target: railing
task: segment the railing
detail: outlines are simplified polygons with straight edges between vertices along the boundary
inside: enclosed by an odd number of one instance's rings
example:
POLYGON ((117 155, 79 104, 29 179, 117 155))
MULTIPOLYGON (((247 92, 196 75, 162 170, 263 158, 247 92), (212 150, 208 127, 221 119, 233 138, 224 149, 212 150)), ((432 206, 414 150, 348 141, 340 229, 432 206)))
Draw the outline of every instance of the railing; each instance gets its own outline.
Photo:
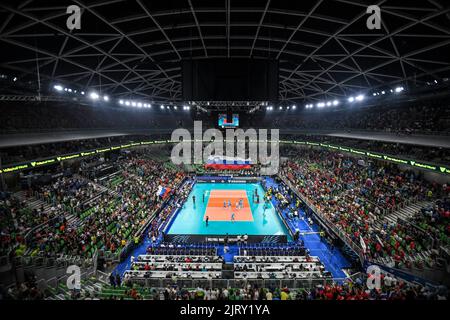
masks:
MULTIPOLYGON (((58 218, 60 212, 57 212, 55 216, 51 218, 47 221, 40 224, 28 230, 24 236, 25 242, 26 240, 27 244, 30 238, 31 234, 38 230, 39 230, 49 224, 49 222, 50 222, 58 218)), ((33 195, 35 198, 44 202, 51 204, 52 203, 37 192, 34 192, 33 195)))
POLYGON ((9 264, 10 266, 10 260, 8 256, 6 255, 2 256, 0 256, 0 270, 4 267, 8 266, 9 264))
POLYGON ((427 232, 423 229, 411 222, 399 217, 397 220, 397 224, 398 223, 410 226, 422 234, 422 236, 429 238, 431 242, 431 248, 435 248, 435 240, 431 234, 427 232))
MULTIPOLYGON (((62 286, 66 286, 69 275, 65 275, 58 277, 54 277, 47 279, 41 279, 36 282, 38 282, 38 286, 42 289, 42 287, 47 288, 51 287, 52 288, 56 290, 55 295, 62 293, 62 286)), ((96 275, 96 272, 93 270, 88 270, 90 271, 81 272, 80 276, 80 280, 85 280, 96 275)), ((66 293, 70 292, 70 289, 67 288, 67 292, 66 293)))

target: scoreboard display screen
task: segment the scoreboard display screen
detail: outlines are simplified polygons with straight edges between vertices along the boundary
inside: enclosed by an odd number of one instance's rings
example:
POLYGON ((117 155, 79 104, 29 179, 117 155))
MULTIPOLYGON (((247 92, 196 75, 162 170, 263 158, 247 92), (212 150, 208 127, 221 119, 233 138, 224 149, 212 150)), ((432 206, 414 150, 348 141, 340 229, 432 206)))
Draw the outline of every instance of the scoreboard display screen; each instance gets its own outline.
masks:
POLYGON ((235 128, 239 126, 239 115, 237 114, 232 114, 231 121, 228 119, 227 114, 219 114, 218 117, 218 126, 221 128, 235 128))

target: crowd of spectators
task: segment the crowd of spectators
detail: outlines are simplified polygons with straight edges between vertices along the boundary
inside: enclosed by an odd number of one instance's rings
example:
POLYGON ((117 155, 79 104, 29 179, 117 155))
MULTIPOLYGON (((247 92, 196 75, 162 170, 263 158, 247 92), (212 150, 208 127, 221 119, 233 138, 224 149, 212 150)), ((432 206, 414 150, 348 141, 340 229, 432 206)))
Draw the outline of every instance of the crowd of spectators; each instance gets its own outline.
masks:
POLYGON ((422 208, 413 218, 413 223, 417 225, 431 235, 437 243, 437 245, 450 246, 450 202, 449 198, 446 198, 437 200, 432 206, 422 208))
POLYGON ((382 131, 394 133, 409 134, 435 134, 449 133, 450 123, 450 112, 446 103, 436 105, 426 104, 410 105, 399 107, 378 107, 355 109, 354 108, 343 110, 327 110, 321 109, 308 112, 300 112, 297 116, 293 116, 292 113, 281 112, 272 114, 270 117, 266 117, 263 125, 268 127, 283 128, 323 130, 365 130, 382 131))
MULTIPOLYGON (((174 211, 182 206, 190 191, 194 180, 189 180, 181 186, 186 176, 177 166, 151 158, 145 150, 129 154, 115 163, 123 180, 109 190, 100 194, 101 186, 81 175, 56 177, 50 184, 35 186, 28 191, 28 196, 37 195, 52 206, 30 209, 25 204, 5 194, 0 197, 1 254, 6 254, 14 247, 16 255, 35 255, 54 256, 62 253, 77 256, 91 256, 96 249, 103 249, 112 253, 118 253, 131 241, 137 241, 135 235, 152 218, 149 236, 155 243, 163 226, 174 211), (74 209, 78 219, 70 223, 67 213, 68 208, 74 209), (162 196, 157 194, 161 186, 170 191, 162 196), (24 235, 38 225, 44 225, 33 231, 26 241, 24 235), (98 196, 89 208, 81 205, 98 196)), ((364 247, 367 258, 392 257, 398 265, 409 264, 407 257, 431 247, 430 238, 424 237, 413 225, 390 222, 384 219, 386 215, 413 201, 422 200, 435 200, 434 206, 423 208, 411 221, 432 235, 437 244, 449 245, 449 186, 428 182, 420 175, 412 171, 402 171, 395 165, 352 158, 337 152, 304 148, 300 155, 295 149, 287 150, 291 157, 282 164, 280 171, 309 202, 329 221, 345 233, 352 242, 364 247)), ((285 300, 290 299, 310 300, 425 299, 440 299, 446 297, 442 292, 437 293, 387 277, 383 281, 383 291, 366 290, 359 282, 336 283, 311 290, 292 291, 286 288, 272 289, 199 289, 194 292, 173 288, 162 294, 177 299, 189 299, 258 300, 262 297, 285 300)), ((33 299, 41 297, 32 285, 26 285, 7 295, 33 299)))
POLYGON ((2 233, 2 249, 7 250, 15 247, 15 255, 30 255, 55 256, 61 254, 66 254, 76 256, 92 256, 96 249, 101 249, 113 253, 117 253, 126 246, 128 242, 136 241, 135 235, 162 205, 165 199, 157 195, 158 186, 164 186, 173 190, 184 179, 184 174, 167 166, 161 162, 131 157, 120 161, 119 165, 122 169, 123 182, 115 186, 113 190, 109 190, 98 195, 99 185, 82 177, 65 177, 59 178, 49 185, 36 187, 34 191, 43 199, 51 202, 53 206, 46 210, 34 210, 27 215, 21 212, 27 210, 25 204, 19 204, 14 198, 2 200, 1 207, 2 213, 1 217, 2 233), (89 208, 83 206, 83 210, 69 210, 77 207, 82 203, 95 197, 95 201, 91 201, 89 208), (25 232, 43 223, 42 227, 32 230, 30 235, 25 242, 23 238, 25 232), (69 219, 68 211, 76 214, 77 220, 69 219))
POLYGON ((3 105, 1 133, 18 133, 30 131, 33 132, 45 130, 82 129, 156 129, 175 128, 178 126, 192 126, 190 117, 184 113, 168 110, 161 111, 155 108, 151 109, 137 108, 117 108, 105 106, 94 107, 90 105, 85 105, 77 103, 63 102, 30 102, 28 103, 7 101, 0 104, 3 105))
POLYGON ((399 170, 393 165, 369 163, 334 152, 312 150, 304 149, 300 157, 283 163, 281 172, 308 201, 327 219, 345 233, 352 242, 362 247, 362 240, 366 249, 366 255, 369 259, 390 256, 399 264, 407 263, 405 256, 414 254, 430 246, 429 239, 420 235, 414 227, 397 223, 393 223, 383 219, 385 215, 413 201, 431 199, 443 194, 447 194, 450 190, 446 185, 442 186, 435 183, 429 183, 422 179, 413 172, 399 170))
POLYGON ((23 282, 16 284, 16 286, 11 287, 7 290, 0 285, 0 301, 3 300, 41 300, 45 298, 45 293, 38 288, 36 278, 34 274, 30 273, 25 273, 25 278, 23 282))
POLYGON ((60 206, 61 209, 80 212, 83 208, 82 206, 84 202, 96 196, 101 190, 100 186, 80 176, 74 176, 68 177, 62 176, 48 185, 37 185, 32 187, 32 189, 38 196, 46 202, 60 206))
POLYGON ((380 277, 380 288, 369 289, 366 284, 367 275, 363 275, 341 282, 334 282, 314 286, 310 289, 306 288, 293 289, 286 287, 259 287, 255 285, 248 284, 242 287, 219 287, 215 288, 207 287, 187 288, 174 285, 170 285, 165 288, 143 288, 138 285, 115 287, 104 291, 80 295, 78 299, 85 300, 98 299, 115 300, 199 300, 240 301, 244 300, 259 301, 282 300, 389 300, 393 301, 412 300, 448 300, 448 289, 443 286, 430 287, 404 281, 390 274, 382 273, 380 277))
MULTIPOLYGON (((415 161, 423 161, 441 164, 450 164, 450 154, 446 148, 437 147, 412 144, 406 144, 373 140, 353 139, 328 136, 310 135, 287 135, 280 138, 282 140, 308 141, 311 142, 328 144, 350 148, 358 150, 369 151, 376 153, 398 157, 415 161)), ((291 145, 284 149, 284 145, 280 145, 280 153, 286 157, 285 150, 292 150, 291 145)))
POLYGON ((23 254, 26 247, 25 240, 25 235, 31 230, 37 226, 48 223, 57 216, 59 211, 54 206, 48 209, 46 209, 42 206, 32 209, 28 208, 25 202, 17 199, 8 194, 0 202, 0 255, 7 255, 14 248, 18 254, 23 254))
POLYGON ((398 280, 394 277, 387 275, 383 275, 381 282, 382 285, 380 289, 368 289, 365 285, 363 278, 359 278, 355 281, 346 281, 344 284, 334 283, 327 285, 319 285, 311 290, 305 289, 290 289, 286 287, 280 288, 260 288, 249 286, 242 288, 198 288, 195 290, 189 290, 181 288, 168 287, 163 291, 164 299, 169 300, 229 300, 233 301, 240 300, 447 300, 448 294, 445 288, 433 289, 426 287, 411 284, 398 280))
MULTIPOLYGON (((113 136, 115 137, 88 139, 80 139, 73 141, 68 141, 49 143, 26 145, 12 147, 8 147, 0 149, 0 155, 2 159, 2 164, 6 165, 14 163, 19 163, 33 160, 62 155, 108 147, 123 144, 127 144, 134 141, 142 141, 149 140, 149 137, 139 136, 113 136)), ((159 136, 152 137, 152 139, 159 139, 159 136)))

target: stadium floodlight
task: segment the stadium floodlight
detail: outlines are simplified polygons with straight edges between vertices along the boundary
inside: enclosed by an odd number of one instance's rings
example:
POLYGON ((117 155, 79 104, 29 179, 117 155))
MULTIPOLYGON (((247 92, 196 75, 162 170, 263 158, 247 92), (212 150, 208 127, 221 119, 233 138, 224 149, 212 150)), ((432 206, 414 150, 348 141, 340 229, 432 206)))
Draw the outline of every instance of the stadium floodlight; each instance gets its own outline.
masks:
POLYGON ((294 111, 296 109, 296 105, 293 105, 292 108, 294 111))
POLYGON ((131 102, 131 106, 134 107, 136 107, 137 103, 136 105, 136 102, 131 102))
POLYGON ((384 89, 381 93, 383 96, 385 93, 384 89))
POLYGON ((80 92, 82 93, 80 94, 85 95, 85 92, 83 91, 80 92))
POLYGON ((163 104, 162 106, 161 104, 160 109, 164 109, 165 108, 163 104))
POLYGON ((281 106, 279 106, 279 110, 282 110, 284 108, 281 106))
POLYGON ((337 106, 339 103, 339 101, 338 100, 334 100, 333 102, 333 106, 337 106))
POLYGON ((136 104, 138 105, 137 106, 140 108, 142 107, 142 103, 140 102, 136 104))
POLYGON ((377 94, 378 93, 373 93, 373 96, 376 96, 377 94))
POLYGON ((125 101, 125 105, 128 106, 130 106, 130 102, 129 101, 125 101))
POLYGON ((174 109, 177 110, 177 106, 174 106, 174 109))
POLYGON ((106 94, 104 97, 103 95, 103 100, 106 102, 110 101, 109 100, 109 98, 106 94))
POLYGON ((97 100, 99 99, 99 95, 95 92, 91 92, 89 95, 89 97, 93 100, 97 100))
POLYGON ((13 82, 16 82, 18 78, 16 77, 14 77, 13 80, 13 82))
POLYGON ((350 97, 348 100, 349 102, 353 102, 355 100, 354 97, 350 97))
POLYGON ((67 92, 68 90, 68 88, 63 88, 65 89, 63 90, 67 92))
POLYGON ((327 106, 331 106, 332 104, 331 100, 330 102, 329 100, 326 104, 327 106))
POLYGON ((71 90, 69 87, 68 92, 72 92, 72 88, 71 90))
POLYGON ((321 108, 325 106, 325 103, 323 102, 321 102, 317 104, 317 107, 321 108))
POLYGON ((124 104, 124 101, 123 100, 119 100, 119 104, 122 105, 124 104))
POLYGON ((356 101, 360 101, 364 100, 364 95, 359 95, 358 96, 357 95, 355 99, 356 101))
POLYGON ((61 92, 59 91, 63 91, 63 87, 60 85, 54 85, 54 88, 55 90, 61 92))
POLYGON ((404 89, 403 87, 397 87, 396 89, 395 87, 395 92, 398 93, 402 92, 404 89))

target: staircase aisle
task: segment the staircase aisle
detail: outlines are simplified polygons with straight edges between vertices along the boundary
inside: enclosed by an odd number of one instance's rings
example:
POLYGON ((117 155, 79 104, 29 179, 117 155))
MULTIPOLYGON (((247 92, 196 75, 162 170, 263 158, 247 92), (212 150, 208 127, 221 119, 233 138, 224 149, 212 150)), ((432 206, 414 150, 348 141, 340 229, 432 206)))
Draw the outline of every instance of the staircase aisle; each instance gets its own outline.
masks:
POLYGON ((379 228, 382 228, 384 222, 388 222, 389 224, 396 223, 399 218, 408 221, 412 219, 414 215, 424 207, 426 207, 433 204, 433 202, 431 201, 421 201, 413 204, 411 204, 391 213, 386 215, 384 218, 379 220, 375 222, 375 226, 379 228))

